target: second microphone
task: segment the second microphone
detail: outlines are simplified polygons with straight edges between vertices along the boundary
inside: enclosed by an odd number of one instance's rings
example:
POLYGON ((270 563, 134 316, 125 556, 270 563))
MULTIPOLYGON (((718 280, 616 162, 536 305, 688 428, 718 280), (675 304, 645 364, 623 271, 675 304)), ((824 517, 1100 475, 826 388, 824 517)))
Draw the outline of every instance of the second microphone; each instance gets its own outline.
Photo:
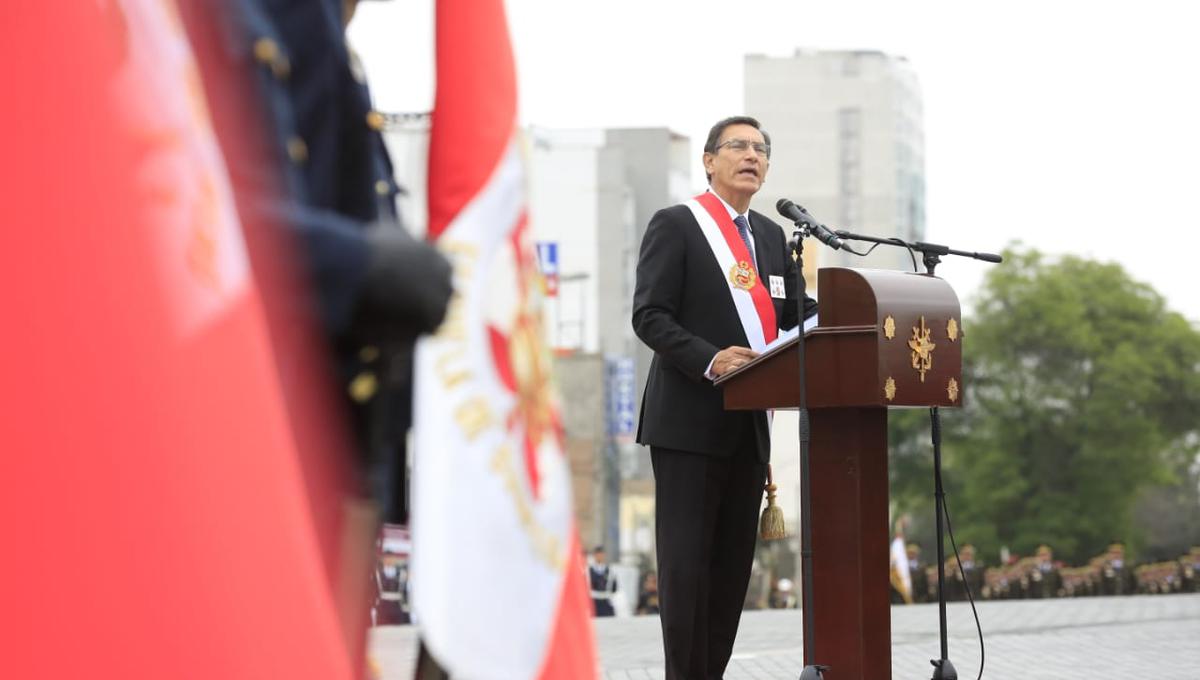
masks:
POLYGON ((780 198, 776 205, 777 211, 784 217, 808 229, 812 236, 821 242, 835 250, 841 249, 844 245, 843 240, 825 226, 814 219, 805 209, 786 198, 780 198))

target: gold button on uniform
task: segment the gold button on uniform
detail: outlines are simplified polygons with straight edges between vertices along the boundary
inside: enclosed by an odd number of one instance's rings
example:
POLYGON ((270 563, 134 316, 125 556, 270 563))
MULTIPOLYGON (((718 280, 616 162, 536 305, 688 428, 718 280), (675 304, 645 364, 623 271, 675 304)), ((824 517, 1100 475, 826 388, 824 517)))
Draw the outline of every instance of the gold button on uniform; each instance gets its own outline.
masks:
POLYGON ((375 184, 375 190, 378 195, 382 196, 386 196, 390 194, 391 187, 389 183, 385 180, 380 179, 375 184))
POLYGON ((270 38, 263 37, 256 40, 253 46, 254 57, 260 63, 268 67, 276 78, 282 80, 286 79, 290 73, 290 62, 277 43, 270 38))
POLYGON ((360 349, 359 354, 360 360, 368 363, 374 361, 378 358, 380 353, 378 347, 371 345, 366 345, 360 349))
POLYGON ((307 146, 303 140, 297 136, 289 138, 286 145, 288 155, 292 162, 298 164, 304 163, 308 157, 308 153, 307 146))
POLYGON ((348 386, 348 392, 351 398, 357 403, 364 403, 372 398, 378 390, 378 381, 374 372, 364 371, 355 376, 348 386))
POLYGON ((269 64, 279 56, 279 48, 277 43, 272 39, 265 37, 261 37, 254 42, 253 49, 254 55, 257 61, 263 64, 269 64))
POLYGON ((378 132, 384 129, 386 121, 383 115, 377 111, 371 110, 366 115, 366 123, 371 129, 378 132))

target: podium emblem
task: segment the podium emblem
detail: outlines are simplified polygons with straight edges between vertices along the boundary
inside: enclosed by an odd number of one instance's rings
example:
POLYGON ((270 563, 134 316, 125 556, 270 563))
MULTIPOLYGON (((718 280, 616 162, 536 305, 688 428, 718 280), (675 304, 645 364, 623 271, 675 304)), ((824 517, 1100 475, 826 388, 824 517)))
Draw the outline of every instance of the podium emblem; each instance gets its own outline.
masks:
POLYGON ((884 387, 884 393, 887 400, 890 401, 894 400, 896 393, 896 385, 894 379, 889 376, 886 380, 884 387))
POLYGON ((746 260, 737 262, 730 270, 729 275, 729 280, 732 285, 737 288, 748 291, 754 287, 757 277, 756 273, 746 260))
POLYGON ((950 378, 947 387, 947 393, 951 402, 956 402, 959 394, 959 387, 955 378, 950 378))
POLYGON ((883 326, 885 337, 889 340, 894 338, 896 326, 894 318, 890 315, 885 318, 883 326))
POLYGON ((932 369, 932 353, 936 346, 930 339, 931 331, 927 326, 924 316, 920 316, 920 326, 912 328, 912 337, 908 340, 908 345, 912 351, 911 355, 912 367, 920 373, 921 382, 925 381, 925 373, 932 369))
POLYGON ((959 328, 957 322, 954 318, 950 318, 947 324, 947 335, 950 341, 956 341, 959 334, 959 328))

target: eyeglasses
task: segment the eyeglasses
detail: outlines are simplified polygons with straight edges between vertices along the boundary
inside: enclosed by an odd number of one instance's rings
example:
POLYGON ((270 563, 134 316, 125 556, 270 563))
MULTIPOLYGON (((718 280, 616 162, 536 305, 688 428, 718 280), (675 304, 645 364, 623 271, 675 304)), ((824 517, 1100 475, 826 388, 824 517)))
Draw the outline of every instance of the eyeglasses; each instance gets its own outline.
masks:
POLYGON ((770 146, 764 143, 758 142, 752 142, 742 139, 730 139, 715 146, 717 150, 723 147, 727 147, 736 152, 743 152, 748 149, 752 148, 757 155, 764 157, 769 158, 770 154, 770 146))

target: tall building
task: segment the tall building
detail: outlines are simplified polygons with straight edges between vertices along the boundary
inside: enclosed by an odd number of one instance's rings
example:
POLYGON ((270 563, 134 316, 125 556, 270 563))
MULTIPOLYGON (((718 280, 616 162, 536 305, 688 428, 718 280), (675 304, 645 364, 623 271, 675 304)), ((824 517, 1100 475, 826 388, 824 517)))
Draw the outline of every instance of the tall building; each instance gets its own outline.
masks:
POLYGON ((567 408, 579 408, 591 402, 585 393, 571 394, 572 389, 595 391, 602 383, 606 426, 595 441, 598 464, 593 465, 593 479, 603 487, 594 494, 594 517, 580 520, 583 540, 605 543, 617 554, 652 552, 645 526, 652 526, 652 480, 648 453, 633 443, 639 404, 652 354, 633 334, 631 320, 637 258, 642 236, 653 212, 689 197, 690 148, 688 139, 665 128, 560 130, 536 128, 530 131, 530 214, 536 238, 544 248, 552 244, 558 278, 556 295, 547 304, 547 330, 551 344, 563 355, 572 355, 572 360, 559 361, 559 371, 588 370, 591 380, 560 375, 567 408), (602 374, 595 373, 595 364, 573 355, 596 355, 602 359, 602 374))
MULTIPOLYGON (((831 227, 879 237, 897 237, 907 241, 924 240, 925 224, 924 143, 922 101, 916 73, 906 59, 876 51, 824 51, 798 50, 792 57, 750 55, 745 58, 745 113, 757 118, 772 137, 772 164, 767 183, 754 200, 755 209, 774 215, 777 199, 786 197, 805 207, 816 219, 831 227)), ((906 250, 882 245, 867 259, 830 249, 813 240, 805 243, 806 269, 811 285, 817 266, 844 266, 912 270, 912 262, 906 250)))

